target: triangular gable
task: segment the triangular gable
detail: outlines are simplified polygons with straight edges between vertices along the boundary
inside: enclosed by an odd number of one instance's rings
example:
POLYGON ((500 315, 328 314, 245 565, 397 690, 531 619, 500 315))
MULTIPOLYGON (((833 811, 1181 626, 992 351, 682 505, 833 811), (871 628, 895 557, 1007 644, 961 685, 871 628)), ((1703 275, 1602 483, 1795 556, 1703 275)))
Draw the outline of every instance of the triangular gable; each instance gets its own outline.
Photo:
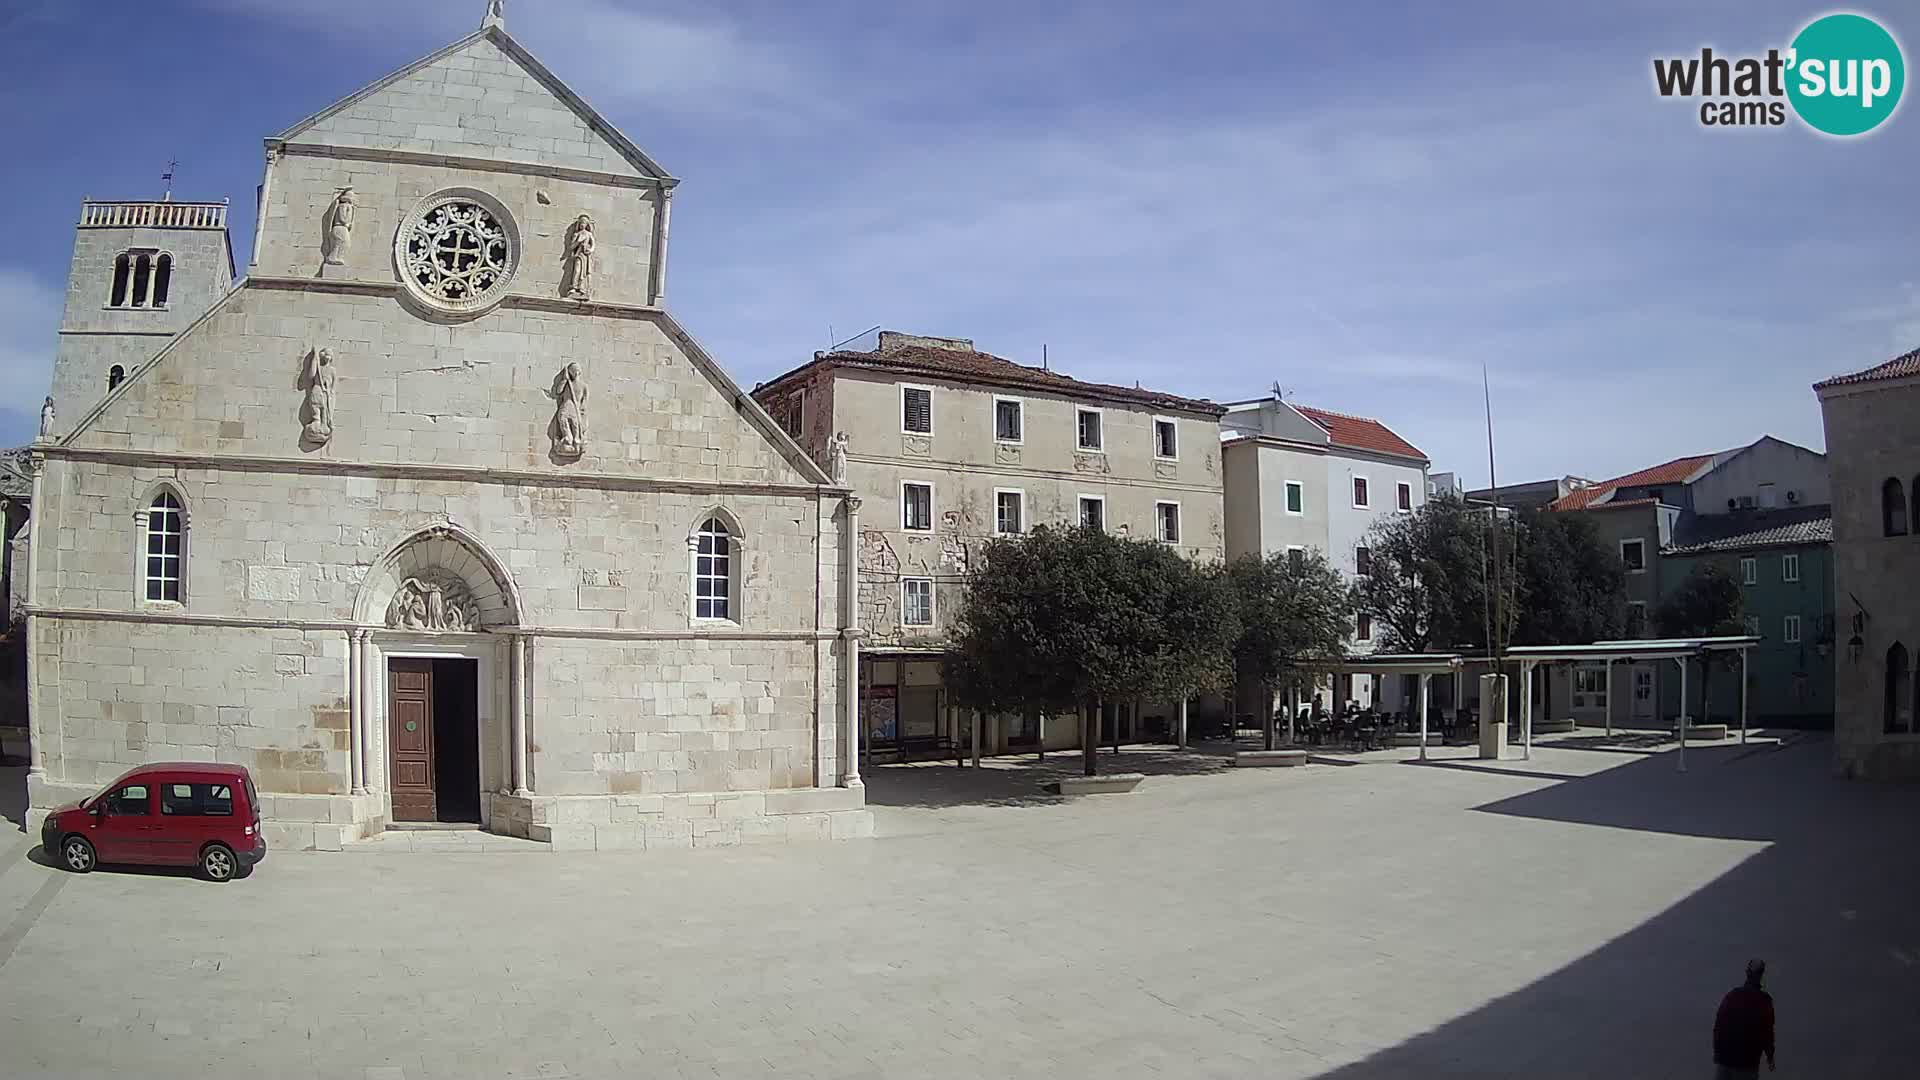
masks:
POLYGON ((185 327, 147 361, 132 369, 121 382, 104 396, 64 435, 59 438, 59 446, 73 446, 118 399, 127 394, 173 352, 184 345, 202 325, 209 322, 226 309, 239 295, 247 290, 249 282, 243 278, 237 281, 198 318, 185 327))
POLYGON ((269 139, 269 143, 307 143, 389 150, 409 148, 392 143, 423 143, 428 152, 449 153, 444 144, 455 141, 433 137, 434 133, 394 134, 394 105, 381 103, 390 98, 405 112, 415 111, 416 99, 429 99, 436 115, 433 121, 416 126, 472 130, 478 152, 470 156, 497 157, 502 150, 526 154, 533 163, 605 172, 627 172, 671 186, 676 180, 499 26, 489 25, 367 86, 269 139), (519 81, 528 92, 538 91, 570 114, 577 127, 572 138, 556 138, 556 142, 587 147, 586 151, 512 151, 498 121, 526 102, 456 96, 448 93, 450 71, 467 71, 476 77, 452 85, 492 87, 519 81), (517 69, 521 78, 473 69, 471 61, 504 59, 517 69), (485 123, 469 125, 462 122, 469 116, 486 118, 485 123))

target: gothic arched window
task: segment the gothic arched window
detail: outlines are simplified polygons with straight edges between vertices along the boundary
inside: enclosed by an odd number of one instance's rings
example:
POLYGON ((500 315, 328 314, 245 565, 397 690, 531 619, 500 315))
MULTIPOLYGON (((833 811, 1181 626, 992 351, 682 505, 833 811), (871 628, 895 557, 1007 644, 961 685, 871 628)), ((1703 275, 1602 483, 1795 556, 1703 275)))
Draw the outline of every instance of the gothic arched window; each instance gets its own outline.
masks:
POLYGON ((110 391, 116 389, 125 380, 125 370, 123 366, 116 364, 111 367, 108 374, 109 386, 110 391))
POLYGON ((129 254, 123 253, 116 257, 110 296, 110 306, 117 307, 125 306, 128 300, 131 275, 131 260, 129 254))
POLYGON ((171 255, 162 253, 157 260, 153 279, 151 307, 165 307, 168 301, 173 263, 171 255))
POLYGON ((1884 695, 1884 733, 1904 733, 1914 731, 1913 697, 1914 687, 1910 685, 1908 652, 1902 643, 1896 642, 1887 650, 1884 695))
POLYGON ((143 528, 144 552, 142 571, 144 600, 154 602, 181 602, 183 592, 186 515, 182 500, 170 489, 162 489, 145 509, 143 528))
POLYGON ((1889 537, 1906 535, 1909 529, 1907 500, 1902 488, 1901 480, 1897 477, 1888 477, 1882 486, 1883 535, 1889 537))
POLYGON ((738 622, 740 614, 739 579, 739 536, 718 514, 705 518, 690 539, 693 561, 693 615, 696 620, 720 620, 738 622))

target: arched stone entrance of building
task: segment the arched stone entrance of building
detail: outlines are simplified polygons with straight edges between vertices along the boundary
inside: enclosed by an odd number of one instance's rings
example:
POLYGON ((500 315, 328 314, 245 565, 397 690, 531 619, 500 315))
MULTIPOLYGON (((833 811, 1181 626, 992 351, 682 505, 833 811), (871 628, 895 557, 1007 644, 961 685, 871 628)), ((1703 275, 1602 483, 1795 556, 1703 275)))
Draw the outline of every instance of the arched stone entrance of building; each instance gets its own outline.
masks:
POLYGON ((449 523, 418 530, 397 544, 371 566, 356 595, 351 657, 355 695, 355 792, 380 797, 388 822, 491 825, 491 794, 526 793, 525 650, 521 599, 506 565, 470 532, 449 523))

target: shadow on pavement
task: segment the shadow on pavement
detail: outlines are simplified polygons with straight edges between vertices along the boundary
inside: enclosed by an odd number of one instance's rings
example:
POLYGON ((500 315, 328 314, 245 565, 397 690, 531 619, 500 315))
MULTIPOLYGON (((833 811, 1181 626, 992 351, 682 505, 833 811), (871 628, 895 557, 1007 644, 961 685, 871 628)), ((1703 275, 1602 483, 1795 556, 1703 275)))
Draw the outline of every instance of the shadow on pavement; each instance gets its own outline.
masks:
MULTIPOLYGON (((1380 1077, 1706 1076, 1711 1068, 1710 1036, 1715 1007, 1753 956, 1769 961, 1768 987, 1777 999, 1780 1075, 1858 1077, 1909 1075, 1920 1054, 1920 1025, 1913 1020, 1920 982, 1920 788, 1855 784, 1831 776, 1829 739, 1814 737, 1780 749, 1730 746, 1688 751, 1688 772, 1676 772, 1674 755, 1662 755, 1478 807, 1478 812, 1649 832, 1766 842, 1770 845, 1657 916, 1545 978, 1365 1060, 1321 1074, 1339 1080, 1380 1077), (1682 1061, 1663 1056, 1672 1047, 1690 1048, 1682 1061)), ((1524 907, 1484 914, 1523 931, 1530 914, 1524 907)), ((1629 861, 1591 868, 1594 874, 1633 874, 1629 861)), ((1410 990, 1445 996, 1445 985, 1410 990)))
MULTIPOLYGON (((1067 798, 1042 791, 1045 784, 1083 774, 1083 758, 1079 750, 1049 752, 1044 762, 1033 756, 987 758, 980 769, 959 766, 950 760, 874 766, 864 773, 867 804, 876 806, 938 808, 961 806, 1014 806, 1058 804, 1067 798)), ((1211 746, 1183 751, 1170 747, 1126 746, 1117 754, 1106 748, 1098 753, 1098 767, 1100 774, 1139 773, 1151 777, 1205 775, 1232 768, 1230 751, 1211 746)))
POLYGON ((27 771, 25 767, 8 766, 0 768, 0 816, 13 824, 17 831, 26 832, 26 813, 28 806, 27 771))

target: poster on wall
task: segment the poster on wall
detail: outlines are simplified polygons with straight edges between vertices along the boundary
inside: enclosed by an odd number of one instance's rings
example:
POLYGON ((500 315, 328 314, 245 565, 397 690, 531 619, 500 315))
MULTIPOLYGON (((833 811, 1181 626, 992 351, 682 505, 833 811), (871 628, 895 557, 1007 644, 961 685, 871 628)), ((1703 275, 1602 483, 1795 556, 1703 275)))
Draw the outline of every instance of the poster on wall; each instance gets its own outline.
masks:
POLYGON ((862 713, 865 718, 870 740, 874 742, 891 742, 897 739, 897 688, 890 686, 866 687, 862 703, 862 713))

